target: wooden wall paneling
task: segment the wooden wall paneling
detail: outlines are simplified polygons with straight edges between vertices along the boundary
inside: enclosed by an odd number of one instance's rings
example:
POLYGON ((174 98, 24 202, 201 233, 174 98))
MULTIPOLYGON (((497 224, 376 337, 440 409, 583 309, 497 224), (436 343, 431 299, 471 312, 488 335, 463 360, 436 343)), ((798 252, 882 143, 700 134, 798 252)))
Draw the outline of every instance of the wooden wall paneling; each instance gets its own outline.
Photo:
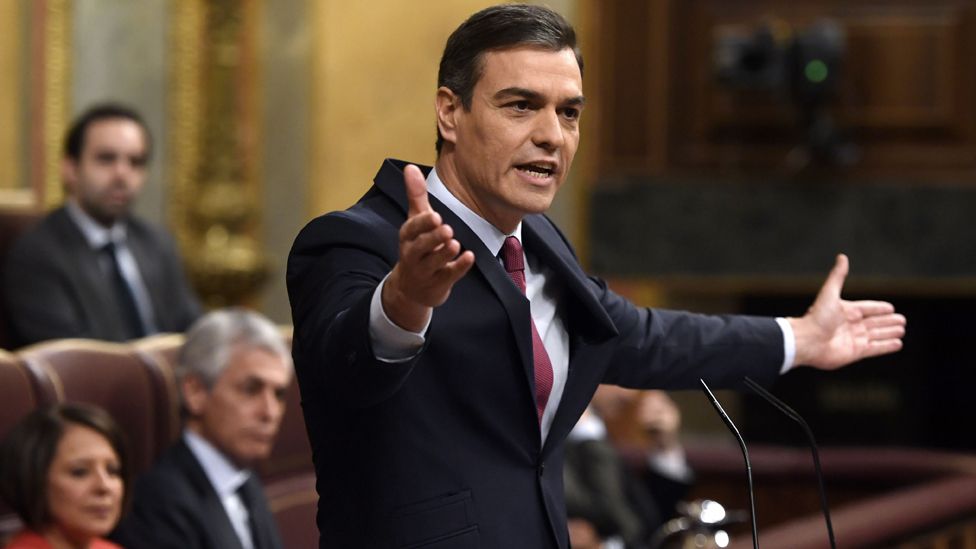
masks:
POLYGON ((844 2, 811 0, 796 2, 693 0, 677 4, 672 22, 675 46, 672 58, 672 168, 703 168, 731 172, 778 168, 800 138, 794 111, 785 99, 772 92, 731 90, 718 84, 713 74, 712 54, 716 38, 724 34, 749 35, 766 20, 801 29, 820 18, 828 17, 840 22, 847 35, 847 54, 835 114, 839 126, 850 132, 861 151, 861 161, 849 172, 864 175, 946 174, 976 180, 976 117, 974 113, 976 58, 974 3, 970 1, 944 0, 920 5, 915 2, 844 2))

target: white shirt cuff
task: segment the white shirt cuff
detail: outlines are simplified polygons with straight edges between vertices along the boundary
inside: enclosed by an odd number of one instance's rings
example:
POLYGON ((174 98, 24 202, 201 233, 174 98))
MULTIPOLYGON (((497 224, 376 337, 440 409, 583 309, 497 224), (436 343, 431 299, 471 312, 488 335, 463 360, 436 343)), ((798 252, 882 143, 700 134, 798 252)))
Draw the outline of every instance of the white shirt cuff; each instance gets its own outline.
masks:
POLYGON ((421 349, 425 341, 425 335, 430 323, 430 317, 420 333, 411 332, 400 327, 390 320, 383 309, 381 296, 383 288, 387 279, 388 274, 375 289, 370 306, 369 333, 375 356, 379 361, 394 363, 405 362, 413 358, 421 349))
POLYGON ((796 352, 796 347, 795 336, 788 320, 784 318, 775 318, 776 321, 780 327, 783 333, 784 351, 784 361, 780 369, 780 374, 782 375, 794 367, 794 363, 796 352))

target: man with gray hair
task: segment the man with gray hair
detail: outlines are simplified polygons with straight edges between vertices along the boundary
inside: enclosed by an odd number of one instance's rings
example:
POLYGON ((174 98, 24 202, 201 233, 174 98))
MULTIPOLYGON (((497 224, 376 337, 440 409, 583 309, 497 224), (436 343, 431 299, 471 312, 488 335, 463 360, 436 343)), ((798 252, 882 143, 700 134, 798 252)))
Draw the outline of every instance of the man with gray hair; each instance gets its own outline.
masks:
POLYGON ((284 413, 284 396, 294 374, 289 349, 275 325, 259 314, 242 309, 227 309, 209 313, 192 326, 181 351, 176 372, 185 422, 183 435, 136 484, 131 513, 122 521, 113 538, 127 548, 220 549, 280 549, 281 542, 258 479, 248 468, 269 455, 284 413))

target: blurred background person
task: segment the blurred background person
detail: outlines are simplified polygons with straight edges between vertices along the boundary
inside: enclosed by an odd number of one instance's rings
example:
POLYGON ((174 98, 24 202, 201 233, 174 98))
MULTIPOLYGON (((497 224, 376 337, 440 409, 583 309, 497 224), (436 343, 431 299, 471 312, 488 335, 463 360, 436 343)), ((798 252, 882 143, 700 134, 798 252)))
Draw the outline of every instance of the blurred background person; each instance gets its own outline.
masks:
POLYGON ((136 110, 116 104, 96 104, 76 119, 65 136, 62 171, 66 200, 63 206, 50 212, 38 224, 17 239, 10 250, 3 272, 3 293, 14 347, 49 339, 75 337, 122 341, 160 332, 183 332, 199 315, 202 309, 184 274, 183 267, 170 235, 131 214, 131 208, 145 184, 153 144, 147 127, 136 110))
POLYGON ((595 394, 590 405, 570 434, 567 443, 564 475, 571 544, 576 549, 592 547, 637 549, 646 547, 654 531, 676 514, 675 506, 691 487, 693 474, 686 460, 679 438, 680 410, 664 391, 638 391, 611 385, 601 385, 595 394), (639 465, 631 467, 623 457, 608 432, 607 423, 627 422, 629 417, 642 430, 639 465))
POLYGON ((9 549, 118 549, 117 545, 101 538, 115 527, 125 506, 129 468, 123 434, 112 418, 103 410, 94 406, 77 404, 62 404, 35 410, 13 428, 0 446, 0 495, 15 511, 25 526, 5 547, 9 549))
POLYGON ((281 549, 282 543, 258 478, 249 468, 270 455, 284 412, 284 395, 294 373, 289 349, 275 325, 258 313, 236 308, 209 312, 190 328, 180 355, 177 374, 185 417, 185 428, 182 436, 136 484, 132 510, 112 537, 127 548, 219 549, 240 547, 244 549, 281 549))

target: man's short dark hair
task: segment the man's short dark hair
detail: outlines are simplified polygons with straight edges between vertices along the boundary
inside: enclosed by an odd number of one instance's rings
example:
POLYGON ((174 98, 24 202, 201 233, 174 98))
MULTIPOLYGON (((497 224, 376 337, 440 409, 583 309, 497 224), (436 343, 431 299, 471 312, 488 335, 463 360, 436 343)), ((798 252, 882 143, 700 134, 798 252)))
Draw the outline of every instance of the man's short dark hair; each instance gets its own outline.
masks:
MULTIPOLYGON (((548 8, 536 5, 514 4, 504 4, 487 8, 472 15, 453 32, 448 39, 440 63, 438 77, 438 87, 447 87, 460 97, 462 105, 466 110, 470 109, 474 88, 482 73, 484 53, 520 46, 531 46, 555 52, 568 48, 573 51, 582 74, 583 58, 577 45, 574 29, 562 16, 548 8)), ((443 138, 438 128, 436 148, 439 155, 443 142, 443 138)))
POLYGON ((115 103, 103 103, 92 106, 75 119, 66 135, 64 145, 64 153, 66 157, 76 161, 80 159, 84 144, 88 127, 95 122, 112 119, 125 119, 137 123, 142 130, 145 139, 147 159, 151 156, 152 140, 151 134, 144 120, 138 112, 127 106, 115 103))
POLYGON ((130 487, 129 466, 124 435, 116 423, 106 411, 93 405, 75 403, 53 405, 35 410, 22 419, 7 435, 0 445, 0 496, 16 513, 29 529, 39 532, 49 525, 52 519, 47 499, 48 476, 58 445, 69 425, 78 425, 92 429, 105 437, 119 458, 120 475, 124 483, 122 509, 126 508, 130 487))

